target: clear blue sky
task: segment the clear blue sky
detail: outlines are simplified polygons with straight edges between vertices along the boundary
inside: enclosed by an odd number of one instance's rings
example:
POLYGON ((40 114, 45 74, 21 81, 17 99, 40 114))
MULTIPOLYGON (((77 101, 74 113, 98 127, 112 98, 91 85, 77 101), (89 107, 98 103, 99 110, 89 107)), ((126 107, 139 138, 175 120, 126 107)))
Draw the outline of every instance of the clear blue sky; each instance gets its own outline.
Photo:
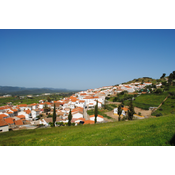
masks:
POLYGON ((175 70, 175 30, 118 30, 104 30, 100 29, 92 30, 37 30, 0 30, 0 60, 1 66, 0 71, 1 77, 0 86, 40 87, 64 88, 71 89, 82 89, 95 88, 110 85, 114 85, 134 79, 134 78, 145 77, 159 78, 164 73, 168 75, 175 70))

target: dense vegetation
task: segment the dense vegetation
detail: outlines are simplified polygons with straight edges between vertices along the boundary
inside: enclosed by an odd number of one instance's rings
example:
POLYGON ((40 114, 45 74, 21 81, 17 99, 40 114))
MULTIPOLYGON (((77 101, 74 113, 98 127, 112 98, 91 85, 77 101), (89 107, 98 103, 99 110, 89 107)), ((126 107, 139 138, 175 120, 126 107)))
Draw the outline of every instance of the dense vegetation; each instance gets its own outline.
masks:
POLYGON ((136 146, 139 145, 146 146, 150 145, 154 146, 165 145, 163 146, 170 145, 169 141, 173 136, 175 132, 175 116, 171 114, 166 116, 141 120, 126 121, 106 123, 101 124, 87 125, 83 125, 66 127, 44 128, 37 129, 33 130, 25 130, 17 131, 2 133, 0 135, 0 145, 29 145, 27 146, 34 145, 38 145, 42 146, 46 145, 79 146, 83 146, 87 145, 92 146, 96 146, 105 145, 103 146, 112 145, 132 145, 136 146))
POLYGON ((128 84, 138 82, 147 82, 156 83, 156 79, 153 79, 149 77, 144 77, 135 79, 132 80, 121 84, 128 84))
POLYGON ((173 92, 174 93, 170 93, 170 95, 166 101, 162 103, 162 105, 159 109, 152 113, 152 115, 156 116, 160 116, 170 114, 175 114, 175 93, 173 92))
POLYGON ((27 96, 23 97, 25 98, 20 98, 19 96, 11 97, 4 98, 0 98, 0 106, 4 106, 5 105, 9 102, 12 102, 13 105, 22 104, 27 104, 38 103, 40 99, 41 100, 42 99, 46 101, 46 99, 47 101, 49 96, 50 100, 55 100, 53 101, 59 100, 59 99, 70 95, 70 93, 60 93, 59 95, 55 94, 54 94, 47 96, 44 95, 40 96, 33 96, 33 98, 27 98, 27 96))
MULTIPOLYGON (((147 110, 150 108, 148 107, 158 107, 163 100, 168 96, 168 94, 166 91, 165 93, 159 94, 142 94, 135 98, 134 102, 133 100, 133 105, 136 107, 147 110)), ((124 100, 124 105, 128 106, 129 104, 129 100, 125 101, 124 100)))

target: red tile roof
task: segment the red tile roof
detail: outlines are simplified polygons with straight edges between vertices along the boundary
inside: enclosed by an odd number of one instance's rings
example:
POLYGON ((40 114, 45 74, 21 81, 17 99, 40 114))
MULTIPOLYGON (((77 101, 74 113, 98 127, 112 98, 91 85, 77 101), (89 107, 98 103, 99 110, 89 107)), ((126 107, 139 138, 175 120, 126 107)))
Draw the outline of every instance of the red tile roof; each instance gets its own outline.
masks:
POLYGON ((88 95, 86 93, 82 93, 79 95, 88 95))
POLYGON ((0 126, 7 126, 8 124, 5 120, 1 119, 0 120, 0 126))
POLYGON ((34 103, 30 105, 35 106, 38 105, 36 104, 38 103, 34 103))
POLYGON ((25 119, 25 116, 23 115, 18 115, 20 116, 16 116, 21 119, 25 119))
POLYGON ((91 120, 85 120, 84 124, 94 124, 95 122, 91 120))
POLYGON ((74 113, 79 112, 83 112, 83 108, 79 107, 75 108, 70 112, 74 113))
POLYGON ((7 112, 7 114, 13 114, 13 112, 7 112))
POLYGON ((16 120, 15 123, 15 125, 23 125, 23 121, 21 120, 16 120))
POLYGON ((14 112, 17 112, 19 110, 15 109, 10 109, 14 112))
POLYGON ((2 106, 1 108, 0 106, 0 110, 6 109, 10 108, 6 106, 2 106))
POLYGON ((0 119, 4 119, 2 118, 9 116, 5 114, 0 114, 0 119))
POLYGON ((51 103, 49 102, 44 102, 43 104, 51 105, 51 103))
POLYGON ((128 108, 124 107, 122 108, 124 111, 128 111, 128 108))
POLYGON ((93 103, 89 103, 89 105, 95 105, 93 103))
POLYGON ((86 98, 82 98, 85 99, 93 99, 95 97, 89 96, 84 97, 86 98))
POLYGON ((23 111, 27 113, 25 114, 30 114, 32 112, 30 110, 27 110, 23 111))
POLYGON ((14 124, 15 121, 16 120, 10 117, 6 119, 3 119, 9 124, 14 124))
POLYGON ((20 107, 27 107, 27 104, 19 104, 21 105, 17 105, 20 107))
MULTIPOLYGON (((88 117, 95 117, 95 115, 91 115, 88 117)), ((99 115, 97 117, 103 118, 103 116, 99 115)))

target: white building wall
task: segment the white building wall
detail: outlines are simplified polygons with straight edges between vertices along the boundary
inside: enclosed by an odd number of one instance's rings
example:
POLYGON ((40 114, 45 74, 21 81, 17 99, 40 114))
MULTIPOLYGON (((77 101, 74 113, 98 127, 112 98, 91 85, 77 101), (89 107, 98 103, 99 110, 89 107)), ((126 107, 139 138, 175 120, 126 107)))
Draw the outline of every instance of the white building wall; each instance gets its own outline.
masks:
MULTIPOLYGON (((97 116, 97 122, 101 122, 105 120, 104 119, 100 117, 97 116)), ((90 120, 95 121, 95 117, 90 117, 90 120)))
POLYGON ((0 126, 0 132, 5 132, 9 131, 9 126, 8 125, 6 126, 0 126))
POLYGON ((77 114, 72 114, 72 118, 83 118, 83 114, 79 113, 75 113, 77 114))

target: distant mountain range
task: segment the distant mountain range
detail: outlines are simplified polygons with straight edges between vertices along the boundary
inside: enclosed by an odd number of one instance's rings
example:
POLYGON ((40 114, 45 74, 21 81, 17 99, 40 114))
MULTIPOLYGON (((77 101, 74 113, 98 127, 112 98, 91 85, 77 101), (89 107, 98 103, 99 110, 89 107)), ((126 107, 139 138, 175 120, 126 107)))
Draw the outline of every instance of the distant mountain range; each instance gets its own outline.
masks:
POLYGON ((23 95, 36 94, 49 93, 53 93, 68 92, 77 92, 82 90, 71 90, 60 88, 29 88, 21 87, 5 86, 0 86, 0 95, 8 94, 15 95, 23 95))

